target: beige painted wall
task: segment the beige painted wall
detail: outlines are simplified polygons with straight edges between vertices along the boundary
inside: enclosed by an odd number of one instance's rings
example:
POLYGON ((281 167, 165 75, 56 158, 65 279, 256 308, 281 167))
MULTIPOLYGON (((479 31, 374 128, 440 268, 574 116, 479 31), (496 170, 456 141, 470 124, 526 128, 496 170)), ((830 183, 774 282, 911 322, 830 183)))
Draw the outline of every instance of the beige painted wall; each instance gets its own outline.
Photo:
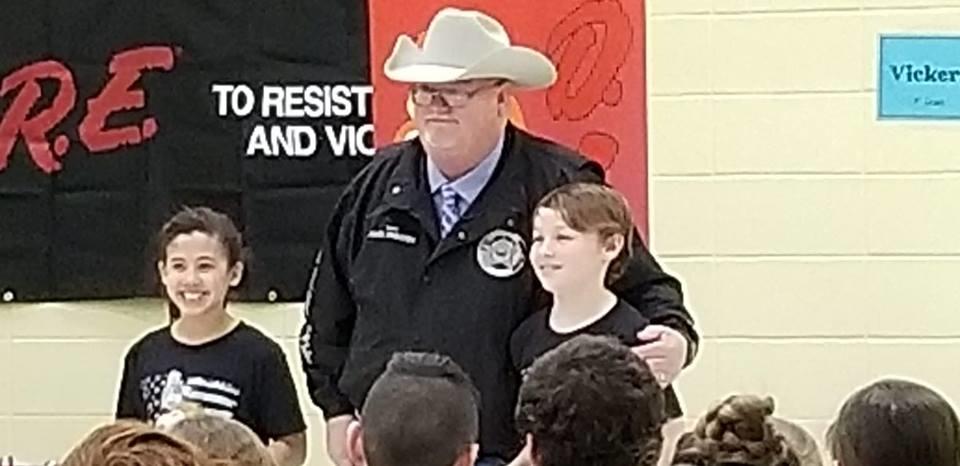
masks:
POLYGON ((847 393, 879 377, 893 375, 923 380, 955 400, 960 399, 960 374, 955 363, 960 353, 960 205, 960 126, 956 123, 877 122, 875 101, 878 33, 960 33, 960 0, 652 0, 649 21, 651 217, 653 250, 667 267, 682 278, 706 339, 701 357, 679 382, 690 413, 704 411, 710 401, 739 390, 776 396, 780 414, 798 420, 819 436, 847 393))
MULTIPOLYGON (((881 32, 960 32, 960 0, 648 0, 649 20, 651 209, 653 249, 666 267, 681 277, 705 338, 700 358, 678 383, 689 413, 694 417, 712 401, 736 390, 775 395, 780 414, 798 420, 819 436, 843 398, 852 390, 880 376, 895 375, 924 380, 955 400, 960 398, 960 317, 956 316, 960 301, 960 149, 959 124, 876 122, 875 117, 876 35, 881 32)), ((30 460, 54 458, 112 412, 122 352, 136 336, 162 322, 163 310, 156 300, 25 305, 0 304, 0 451, 30 460)), ((298 305, 242 305, 238 312, 284 343, 302 394, 304 386, 296 358, 295 336, 300 323, 298 305)), ((304 400, 312 431, 312 465, 323 465, 321 424, 313 407, 304 400)))

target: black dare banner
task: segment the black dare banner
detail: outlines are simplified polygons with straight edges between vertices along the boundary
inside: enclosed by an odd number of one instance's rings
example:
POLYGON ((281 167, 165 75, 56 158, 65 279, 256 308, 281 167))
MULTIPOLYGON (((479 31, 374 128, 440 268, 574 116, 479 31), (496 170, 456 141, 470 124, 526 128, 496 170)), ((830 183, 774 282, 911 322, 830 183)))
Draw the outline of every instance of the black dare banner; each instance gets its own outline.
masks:
POLYGON ((156 294, 153 236, 164 220, 181 205, 207 205, 228 213, 240 225, 252 253, 240 298, 294 300, 303 296, 312 261, 335 200, 349 179, 366 163, 373 150, 366 1, 358 0, 171 0, 156 2, 132 0, 1 0, 5 23, 0 30, 0 293, 8 300, 23 301, 141 296, 156 294))

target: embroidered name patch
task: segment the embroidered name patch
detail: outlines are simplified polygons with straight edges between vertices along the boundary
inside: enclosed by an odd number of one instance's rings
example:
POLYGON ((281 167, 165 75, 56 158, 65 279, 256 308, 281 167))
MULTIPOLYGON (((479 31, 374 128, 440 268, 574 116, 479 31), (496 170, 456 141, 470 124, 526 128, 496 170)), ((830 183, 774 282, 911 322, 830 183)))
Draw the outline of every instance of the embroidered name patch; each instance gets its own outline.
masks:
POLYGON ((386 225, 380 229, 373 229, 369 231, 366 237, 369 239, 379 239, 395 241, 411 245, 416 244, 417 240, 415 236, 406 233, 402 233, 397 226, 391 225, 386 225))

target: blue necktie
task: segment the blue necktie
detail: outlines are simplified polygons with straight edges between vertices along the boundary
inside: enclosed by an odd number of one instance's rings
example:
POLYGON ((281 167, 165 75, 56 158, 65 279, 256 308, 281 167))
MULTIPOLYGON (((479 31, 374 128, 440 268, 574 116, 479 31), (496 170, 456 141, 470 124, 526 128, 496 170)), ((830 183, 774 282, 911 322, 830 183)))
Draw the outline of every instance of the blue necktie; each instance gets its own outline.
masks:
POLYGON ((441 237, 445 237, 451 230, 457 222, 461 215, 460 208, 460 195, 448 184, 441 185, 440 227, 441 237))

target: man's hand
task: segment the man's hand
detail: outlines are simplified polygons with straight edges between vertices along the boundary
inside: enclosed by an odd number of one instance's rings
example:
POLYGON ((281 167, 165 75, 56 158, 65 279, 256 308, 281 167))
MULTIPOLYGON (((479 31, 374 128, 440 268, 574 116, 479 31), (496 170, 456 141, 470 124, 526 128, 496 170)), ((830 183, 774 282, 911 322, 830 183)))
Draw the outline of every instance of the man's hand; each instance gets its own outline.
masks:
POLYGON ((347 435, 347 429, 350 423, 354 419, 352 415, 347 414, 328 419, 326 425, 326 436, 327 452, 334 465, 339 466, 357 466, 352 463, 348 454, 347 435))
POLYGON ((636 335, 642 344, 632 348, 633 352, 646 361, 662 387, 670 385, 679 375, 685 361, 688 349, 688 344, 684 336, 676 330, 666 326, 658 325, 649 325, 636 335))

